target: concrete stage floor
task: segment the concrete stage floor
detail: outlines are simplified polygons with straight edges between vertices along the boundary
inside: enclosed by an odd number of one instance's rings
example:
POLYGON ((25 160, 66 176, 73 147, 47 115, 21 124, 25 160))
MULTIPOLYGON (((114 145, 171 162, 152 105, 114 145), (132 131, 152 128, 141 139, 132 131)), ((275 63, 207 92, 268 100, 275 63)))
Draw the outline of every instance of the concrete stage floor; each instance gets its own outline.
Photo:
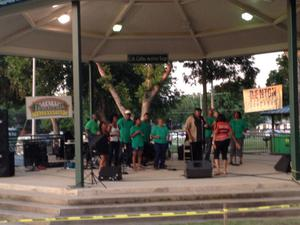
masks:
MULTIPOLYGON (((129 174, 124 176, 122 181, 105 181, 106 189, 100 184, 92 185, 86 184, 86 187, 77 189, 72 186, 75 184, 74 173, 74 169, 52 168, 41 171, 31 172, 26 172, 23 167, 16 168, 16 176, 8 178, 0 178, 0 189, 19 191, 32 191, 44 193, 60 194, 72 196, 84 196, 101 195, 105 196, 114 195, 132 194, 136 193, 145 194, 182 193, 201 193, 205 194, 216 193, 257 192, 258 191, 277 190, 300 189, 299 184, 291 180, 291 175, 275 171, 273 167, 280 157, 265 153, 261 154, 249 154, 245 155, 244 165, 238 166, 230 166, 228 176, 221 175, 217 177, 202 179, 186 179, 183 174, 184 161, 170 160, 167 162, 169 170, 154 170, 151 166, 142 171, 136 172, 128 169, 129 174)), ((86 169, 85 174, 90 173, 86 169)), ((90 178, 86 180, 90 183, 90 178)))

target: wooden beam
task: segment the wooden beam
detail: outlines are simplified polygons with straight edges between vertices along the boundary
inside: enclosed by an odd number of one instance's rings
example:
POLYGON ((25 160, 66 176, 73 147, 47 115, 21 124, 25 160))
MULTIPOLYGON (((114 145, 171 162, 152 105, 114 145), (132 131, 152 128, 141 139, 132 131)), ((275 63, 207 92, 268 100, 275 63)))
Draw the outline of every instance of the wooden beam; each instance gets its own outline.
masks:
POLYGON ((36 25, 33 19, 30 15, 29 13, 25 12, 23 12, 22 15, 30 26, 31 26, 33 29, 36 25))
MULTIPOLYGON (((67 34, 71 35, 71 30, 63 27, 55 26, 51 26, 47 25, 49 26, 43 26, 37 27, 34 29, 49 32, 54 32, 67 34)), ((101 39, 105 37, 106 36, 102 33, 88 32, 82 31, 81 34, 84 37, 88 38, 101 39)))
POLYGON ((196 36, 195 31, 191 22, 188 16, 183 7, 180 3, 179 0, 174 0, 174 2, 178 9, 184 21, 187 26, 190 33, 190 35, 192 39, 195 43, 201 54, 206 55, 206 52, 201 42, 196 36))
MULTIPOLYGON (((173 32, 153 33, 133 33, 127 34, 113 35, 106 38, 109 40, 124 40, 131 39, 135 40, 144 39, 180 39, 191 38, 190 32, 173 32)), ((197 33, 194 35, 198 38, 206 37, 223 35, 231 33, 263 28, 273 26, 269 24, 264 23, 262 24, 258 24, 229 28, 217 30, 209 30, 197 33)), ((44 26, 40 27, 36 27, 35 29, 49 32, 56 32, 60 33, 71 34, 70 30, 62 27, 56 26, 44 26)), ((84 37, 97 39, 101 39, 105 38, 105 34, 101 33, 91 32, 82 31, 81 35, 84 37)))
POLYGON ((181 3, 183 5, 188 4, 199 1, 200 0, 182 0, 181 3))
POLYGON ((124 5, 109 27, 110 28, 106 31, 104 39, 99 42, 99 43, 94 50, 91 55, 91 58, 96 58, 99 53, 101 49, 106 43, 111 35, 112 35, 113 31, 113 29, 112 31, 114 25, 122 22, 128 13, 130 9, 131 9, 135 2, 135 0, 131 0, 126 4, 124 5))
POLYGON ((224 35, 226 34, 238 32, 261 28, 273 26, 270 24, 262 23, 264 24, 254 24, 245 26, 241 26, 229 28, 217 30, 211 30, 200 32, 196 34, 196 37, 206 37, 215 36, 224 35))
POLYGON ((36 26, 39 27, 44 25, 47 24, 51 23, 53 21, 59 17, 57 16, 59 16, 65 13, 70 13, 71 11, 71 5, 66 5, 68 6, 64 6, 60 8, 59 8, 48 15, 42 18, 37 21, 36 22, 36 26))
POLYGON ((271 24, 275 27, 286 32, 287 31, 287 27, 284 25, 280 23, 276 24, 274 24, 275 19, 265 14, 253 7, 238 0, 226 0, 230 3, 258 17, 264 21, 265 22, 269 24, 271 24))
POLYGON ((21 37, 33 31, 33 28, 31 27, 24 27, 26 28, 22 28, 13 33, 8 35, 0 40, 0 46, 3 46, 15 40, 16 40, 21 37))
MULTIPOLYGON (((285 13, 273 21, 273 23, 274 25, 279 24, 286 20, 287 20, 287 13, 285 13)), ((299 6, 296 10, 297 14, 300 12, 300 8, 299 6)))

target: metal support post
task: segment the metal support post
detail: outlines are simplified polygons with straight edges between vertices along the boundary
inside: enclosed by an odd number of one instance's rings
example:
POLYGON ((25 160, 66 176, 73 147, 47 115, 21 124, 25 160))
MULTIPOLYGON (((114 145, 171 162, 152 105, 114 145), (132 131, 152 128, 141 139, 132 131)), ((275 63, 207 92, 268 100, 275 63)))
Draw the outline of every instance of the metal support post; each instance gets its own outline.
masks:
POLYGON ((81 86, 81 71, 82 73, 81 66, 81 33, 80 10, 80 0, 72 0, 72 38, 73 60, 73 86, 74 108, 74 126, 75 132, 74 130, 75 142, 75 160, 76 166, 75 173, 75 183, 76 187, 83 187, 84 185, 83 163, 82 152, 82 147, 83 143, 82 138, 82 105, 81 96, 82 98, 81 91, 82 93, 81 86))
POLYGON ((90 118, 92 118, 93 110, 93 78, 92 74, 93 76, 92 69, 92 62, 89 62, 89 110, 90 118))
POLYGON ((299 115, 298 92, 298 83, 297 60, 297 33, 296 14, 297 16, 296 9, 296 0, 288 0, 287 10, 288 20, 288 41, 289 71, 289 92, 290 112, 291 134, 291 149, 292 171, 292 175, 295 180, 300 180, 300 160, 299 137, 299 115))
POLYGON ((204 118, 207 118, 208 110, 208 106, 207 102, 208 104, 207 89, 207 67, 206 69, 207 64, 206 63, 206 59, 203 59, 202 70, 203 71, 202 78, 203 92, 202 105, 203 103, 202 107, 203 107, 202 109, 204 118))

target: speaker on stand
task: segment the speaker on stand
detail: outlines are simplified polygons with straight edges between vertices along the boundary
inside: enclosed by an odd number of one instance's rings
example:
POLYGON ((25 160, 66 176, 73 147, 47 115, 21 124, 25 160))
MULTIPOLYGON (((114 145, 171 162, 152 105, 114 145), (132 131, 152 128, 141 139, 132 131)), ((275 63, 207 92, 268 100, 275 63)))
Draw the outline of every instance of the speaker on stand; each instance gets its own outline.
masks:
POLYGON ((212 176, 212 165, 209 161, 203 160, 199 161, 186 161, 186 167, 184 172, 185 172, 184 174, 186 178, 211 178, 212 176))
POLYGON ((281 172, 287 173, 291 172, 291 165, 290 167, 291 160, 291 156, 289 155, 282 155, 282 156, 279 161, 278 161, 274 167, 275 170, 281 172))
POLYGON ((10 152, 9 148, 8 133, 8 114, 7 110, 0 110, 0 160, 0 177, 7 177, 14 176, 15 174, 14 156, 14 152, 10 152))

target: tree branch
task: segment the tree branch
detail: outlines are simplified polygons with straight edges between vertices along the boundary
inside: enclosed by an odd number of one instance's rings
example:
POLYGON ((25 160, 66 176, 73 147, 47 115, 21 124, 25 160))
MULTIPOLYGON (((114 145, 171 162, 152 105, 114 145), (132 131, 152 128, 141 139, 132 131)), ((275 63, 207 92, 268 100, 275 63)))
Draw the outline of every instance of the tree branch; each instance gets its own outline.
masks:
POLYGON ((171 64, 167 64, 167 66, 163 74, 159 83, 155 85, 146 93, 145 92, 142 102, 141 115, 142 117, 145 113, 149 113, 149 109, 154 98, 159 92, 163 84, 168 78, 171 73, 172 69, 172 64, 170 63, 171 64))
MULTIPOLYGON (((120 112, 123 116, 125 116, 125 112, 126 108, 123 105, 121 101, 121 99, 119 95, 115 89, 111 84, 108 84, 108 90, 113 98, 120 112)), ((107 76, 104 70, 101 66, 100 63, 96 63, 100 77, 105 78, 107 76)))
POLYGON ((166 68, 159 83, 155 85, 154 86, 150 92, 150 94, 147 100, 149 101, 153 101, 151 100, 157 95, 161 88, 161 87, 163 84, 168 78, 171 73, 172 69, 172 63, 168 63, 166 68))

